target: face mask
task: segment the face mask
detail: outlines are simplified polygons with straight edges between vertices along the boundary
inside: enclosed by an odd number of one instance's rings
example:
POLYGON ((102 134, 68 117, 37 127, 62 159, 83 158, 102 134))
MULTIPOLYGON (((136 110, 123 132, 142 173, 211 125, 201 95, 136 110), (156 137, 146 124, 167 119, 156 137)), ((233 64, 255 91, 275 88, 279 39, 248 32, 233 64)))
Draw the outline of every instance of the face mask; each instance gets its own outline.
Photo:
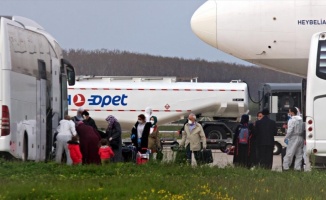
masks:
POLYGON ((192 124, 194 123, 190 120, 188 120, 189 125, 190 124, 192 124))
POLYGON ((142 121, 140 120, 138 120, 138 123, 142 123, 142 121))
POLYGON ((153 123, 154 125, 154 121, 150 121, 152 125, 153 123))

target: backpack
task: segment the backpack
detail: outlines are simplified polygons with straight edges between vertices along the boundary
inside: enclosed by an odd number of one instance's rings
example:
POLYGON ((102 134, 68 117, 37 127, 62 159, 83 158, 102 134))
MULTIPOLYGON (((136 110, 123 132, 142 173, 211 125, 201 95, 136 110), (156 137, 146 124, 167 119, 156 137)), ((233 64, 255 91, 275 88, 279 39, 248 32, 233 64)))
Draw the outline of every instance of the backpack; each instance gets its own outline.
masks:
POLYGON ((239 139, 239 143, 242 144, 248 144, 249 140, 249 130, 247 126, 241 126, 240 129, 238 139, 239 139))

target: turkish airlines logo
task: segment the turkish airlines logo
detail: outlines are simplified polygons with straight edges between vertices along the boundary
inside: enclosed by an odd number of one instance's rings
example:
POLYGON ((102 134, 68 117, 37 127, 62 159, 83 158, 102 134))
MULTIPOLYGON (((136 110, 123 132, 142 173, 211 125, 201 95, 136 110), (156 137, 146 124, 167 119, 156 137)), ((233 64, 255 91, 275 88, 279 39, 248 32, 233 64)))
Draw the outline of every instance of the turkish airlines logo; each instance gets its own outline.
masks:
POLYGON ((84 95, 80 94, 76 94, 73 98, 73 104, 74 102, 75 106, 80 107, 84 105, 85 103, 85 99, 84 95))

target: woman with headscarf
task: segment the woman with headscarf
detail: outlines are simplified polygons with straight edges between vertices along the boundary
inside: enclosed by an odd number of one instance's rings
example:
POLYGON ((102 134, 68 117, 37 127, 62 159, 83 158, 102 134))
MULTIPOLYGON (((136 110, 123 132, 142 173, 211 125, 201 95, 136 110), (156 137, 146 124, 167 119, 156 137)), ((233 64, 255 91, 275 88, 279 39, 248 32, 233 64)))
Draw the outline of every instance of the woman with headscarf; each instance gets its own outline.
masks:
POLYGON ((153 155, 154 160, 156 157, 156 152, 161 149, 161 145, 159 136, 159 132, 157 124, 157 117, 155 116, 151 116, 150 121, 151 125, 150 132, 148 139, 148 149, 150 149, 153 155))
POLYGON ((131 139, 133 144, 137 147, 137 151, 141 151, 143 149, 147 149, 148 147, 148 137, 150 132, 151 124, 152 123, 146 122, 146 118, 144 114, 140 114, 139 116, 138 114, 138 119, 131 131, 131 139))
POLYGON ((106 119, 108 126, 106 130, 107 138, 112 149, 114 153, 114 157, 110 160, 113 162, 121 162, 123 161, 122 156, 122 142, 121 133, 122 135, 120 123, 118 121, 114 116, 110 115, 106 118, 106 119))
POLYGON ((250 137, 252 137, 253 131, 253 124, 249 123, 249 116, 245 114, 241 116, 240 126, 239 124, 236 130, 235 134, 233 138, 234 153, 233 162, 234 165, 237 166, 247 167, 250 153, 251 146, 250 145, 250 137))
POLYGON ((83 121, 84 120, 83 116, 83 112, 85 111, 83 107, 79 107, 77 110, 77 115, 72 118, 72 121, 75 122, 76 127, 79 121, 83 121))
POLYGON ((86 125, 81 121, 79 121, 76 128, 79 138, 80 144, 80 148, 82 155, 82 163, 85 164, 100 164, 101 162, 98 152, 99 148, 99 142, 101 139, 100 135, 98 133, 93 127, 86 125))

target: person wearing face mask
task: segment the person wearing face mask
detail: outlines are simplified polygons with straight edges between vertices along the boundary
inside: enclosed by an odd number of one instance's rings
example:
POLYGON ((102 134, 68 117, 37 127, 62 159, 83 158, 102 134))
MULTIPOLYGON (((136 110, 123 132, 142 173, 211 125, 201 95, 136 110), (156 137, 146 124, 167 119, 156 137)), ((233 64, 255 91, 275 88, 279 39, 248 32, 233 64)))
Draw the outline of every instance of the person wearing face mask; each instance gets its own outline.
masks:
POLYGON ((153 154, 153 159, 156 159, 156 152, 161 150, 161 145, 159 136, 159 132, 157 124, 157 118, 156 116, 152 116, 150 119, 151 126, 150 131, 150 133, 148 139, 148 147, 151 151, 153 154))
POLYGON ((140 114, 139 116, 138 114, 138 119, 131 131, 131 139, 133 144, 137 147, 137 151, 141 151, 142 148, 148 148, 148 137, 150 132, 151 124, 150 122, 146 122, 146 118, 144 114, 140 114))
POLYGON ((199 123, 196 122, 196 115, 192 113, 188 115, 188 122, 185 126, 184 129, 184 133, 182 136, 182 140, 180 144, 180 147, 185 147, 187 152, 187 159, 190 164, 191 162, 191 153, 194 153, 195 158, 198 166, 202 163, 198 162, 200 157, 200 152, 201 148, 206 149, 207 144, 206 143, 206 139, 205 134, 202 127, 199 123))
POLYGON ((289 168, 292 162, 294 155, 295 157, 295 162, 294 169, 300 171, 301 169, 302 162, 303 156, 304 136, 303 127, 303 122, 302 117, 298 114, 298 110, 294 107, 289 109, 289 113, 291 116, 290 120, 288 122, 288 127, 286 136, 284 140, 288 140, 288 144, 284 158, 283 165, 283 169, 284 171, 289 170, 289 168))
POLYGON ((277 129, 276 122, 273 120, 269 118, 269 113, 270 114, 268 109, 264 109, 262 110, 263 118, 262 118, 255 123, 255 128, 254 132, 256 136, 256 140, 258 155, 258 165, 263 168, 268 169, 272 169, 273 160, 274 138, 274 137, 277 133, 277 129))

